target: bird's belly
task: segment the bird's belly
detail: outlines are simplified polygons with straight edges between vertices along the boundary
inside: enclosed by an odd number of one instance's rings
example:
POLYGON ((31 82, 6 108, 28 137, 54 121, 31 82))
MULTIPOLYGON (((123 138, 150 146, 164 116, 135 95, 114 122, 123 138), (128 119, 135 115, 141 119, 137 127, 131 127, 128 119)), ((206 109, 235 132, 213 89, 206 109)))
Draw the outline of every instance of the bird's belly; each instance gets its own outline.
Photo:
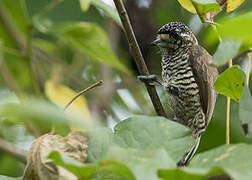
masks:
POLYGON ((178 122, 192 129, 193 133, 196 134, 207 126, 205 124, 205 116, 203 112, 200 100, 199 92, 197 84, 185 81, 181 83, 177 81, 176 77, 174 78, 169 78, 169 80, 166 79, 166 83, 164 85, 166 92, 167 90, 168 96, 168 103, 172 110, 176 118, 174 119, 178 122))

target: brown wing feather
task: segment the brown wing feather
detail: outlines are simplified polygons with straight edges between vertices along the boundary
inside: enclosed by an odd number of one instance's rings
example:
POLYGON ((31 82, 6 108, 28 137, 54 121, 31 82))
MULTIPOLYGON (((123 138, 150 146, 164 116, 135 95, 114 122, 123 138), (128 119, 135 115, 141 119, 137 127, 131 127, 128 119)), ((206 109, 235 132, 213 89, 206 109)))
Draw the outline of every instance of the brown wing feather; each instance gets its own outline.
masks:
POLYGON ((211 55, 209 55, 209 54, 205 49, 198 45, 192 47, 190 52, 191 52, 189 59, 193 72, 196 81, 199 87, 201 102, 203 110, 203 111, 206 115, 207 125, 211 119, 213 113, 216 97, 216 93, 214 90, 214 83, 218 75, 218 72, 216 68, 213 64, 211 55))

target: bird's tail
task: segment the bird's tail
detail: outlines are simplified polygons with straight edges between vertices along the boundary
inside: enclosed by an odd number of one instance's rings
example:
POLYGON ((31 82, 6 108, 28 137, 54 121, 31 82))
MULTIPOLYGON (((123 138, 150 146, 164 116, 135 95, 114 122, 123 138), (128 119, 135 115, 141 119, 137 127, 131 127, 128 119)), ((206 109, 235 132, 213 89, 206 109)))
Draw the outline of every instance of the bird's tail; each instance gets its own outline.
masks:
POLYGON ((178 167, 185 166, 192 158, 196 152, 198 148, 200 142, 201 136, 200 134, 196 139, 196 142, 195 143, 189 152, 186 153, 183 157, 177 164, 178 167))

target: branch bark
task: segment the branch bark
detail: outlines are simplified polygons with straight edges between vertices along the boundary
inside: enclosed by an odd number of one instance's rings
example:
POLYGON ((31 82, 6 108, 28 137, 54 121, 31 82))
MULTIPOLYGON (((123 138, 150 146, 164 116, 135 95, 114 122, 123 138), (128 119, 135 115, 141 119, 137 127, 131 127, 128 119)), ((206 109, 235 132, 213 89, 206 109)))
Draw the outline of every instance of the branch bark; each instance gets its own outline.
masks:
POLYGON ((2 139, 0 139, 0 150, 2 150, 6 152, 11 155, 25 164, 27 163, 27 153, 23 150, 18 148, 14 145, 2 139))
MULTIPOLYGON (((135 37, 129 18, 123 3, 122 0, 113 0, 119 14, 124 30, 126 36, 128 41, 130 51, 134 59, 137 66, 139 72, 143 75, 149 75, 149 72, 146 65, 142 55, 138 44, 135 37)), ((150 86, 149 84, 145 83, 145 85, 146 87, 152 102, 157 114, 160 116, 168 117, 162 105, 155 88, 154 86, 150 86)))

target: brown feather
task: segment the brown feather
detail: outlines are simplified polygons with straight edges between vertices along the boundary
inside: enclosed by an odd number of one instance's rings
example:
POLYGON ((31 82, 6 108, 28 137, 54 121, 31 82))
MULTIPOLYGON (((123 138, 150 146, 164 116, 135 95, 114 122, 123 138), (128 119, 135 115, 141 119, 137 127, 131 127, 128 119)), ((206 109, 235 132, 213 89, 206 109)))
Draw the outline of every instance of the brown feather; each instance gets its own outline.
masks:
POLYGON ((194 45, 190 50, 191 54, 190 53, 189 61, 191 65, 195 79, 199 87, 200 97, 201 103, 203 110, 203 111, 206 116, 207 125, 210 122, 213 112, 217 93, 214 90, 214 83, 218 75, 218 72, 216 68, 213 64, 211 55, 209 55, 209 54, 205 49, 198 45, 194 45))

